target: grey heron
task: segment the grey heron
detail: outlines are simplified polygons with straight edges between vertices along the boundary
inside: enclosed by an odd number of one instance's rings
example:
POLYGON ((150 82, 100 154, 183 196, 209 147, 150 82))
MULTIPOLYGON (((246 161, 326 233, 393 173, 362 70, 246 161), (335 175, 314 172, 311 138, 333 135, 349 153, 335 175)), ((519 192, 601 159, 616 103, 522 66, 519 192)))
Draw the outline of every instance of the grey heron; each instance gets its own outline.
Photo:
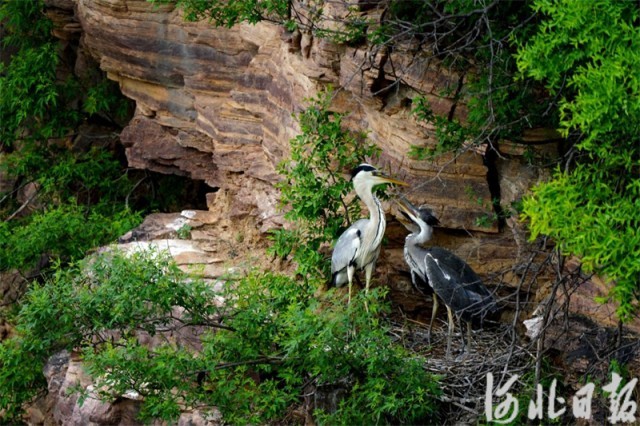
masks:
POLYGON ((405 223, 401 221, 411 233, 406 237, 404 249, 404 257, 411 271, 412 282, 418 291, 425 293, 430 289, 435 293, 433 299, 433 307, 429 331, 430 336, 438 305, 438 297, 444 302, 448 312, 447 358, 449 357, 454 324, 453 319, 454 314, 467 323, 467 339, 470 345, 471 327, 471 322, 482 322, 486 316, 497 311, 498 307, 490 291, 486 288, 481 279, 466 262, 452 252, 440 247, 433 247, 425 248, 420 246, 432 238, 433 226, 440 223, 428 208, 416 208, 407 200, 403 198, 396 200, 401 208, 401 212, 409 222, 405 223))
POLYGON ((401 185, 408 185, 404 182, 390 177, 368 164, 361 164, 352 171, 352 180, 354 189, 359 198, 364 202, 370 213, 369 219, 360 219, 354 223, 341 234, 336 243, 332 255, 331 271, 332 275, 332 286, 341 287, 348 282, 349 303, 351 299, 351 289, 353 277, 356 270, 364 270, 366 279, 365 292, 368 292, 372 275, 379 253, 386 226, 385 214, 378 199, 373 193, 374 186, 386 183, 401 185))

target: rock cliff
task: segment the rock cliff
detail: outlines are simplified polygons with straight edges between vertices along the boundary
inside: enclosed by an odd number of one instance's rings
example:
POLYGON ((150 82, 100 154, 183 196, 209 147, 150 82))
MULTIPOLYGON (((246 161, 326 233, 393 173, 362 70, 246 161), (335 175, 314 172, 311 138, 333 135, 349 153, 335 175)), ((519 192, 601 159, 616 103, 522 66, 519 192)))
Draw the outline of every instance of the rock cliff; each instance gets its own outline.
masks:
POLYGON ((83 29, 83 50, 97 61, 110 78, 119 82, 122 92, 137 103, 136 115, 122 134, 130 164, 135 167, 185 175, 204 181, 212 187, 229 189, 238 194, 239 200, 257 207, 256 216, 269 220, 277 215, 275 203, 264 200, 275 193, 271 187, 279 178, 273 167, 287 155, 289 139, 297 134, 298 128, 292 114, 304 108, 304 100, 329 84, 339 89, 334 105, 337 110, 351 112, 349 124, 355 129, 364 129, 383 150, 382 165, 408 179, 414 186, 410 195, 419 202, 428 202, 442 219, 444 227, 497 233, 496 224, 480 229, 474 220, 491 212, 491 195, 487 182, 487 168, 481 155, 472 153, 431 163, 408 159, 407 153, 411 145, 428 145, 434 142, 432 129, 415 121, 409 113, 412 98, 419 93, 429 94, 439 112, 448 112, 454 104, 453 100, 437 96, 440 91, 459 84, 460 76, 438 68, 427 60, 409 63, 409 56, 394 52, 394 63, 405 64, 396 69, 393 78, 403 82, 390 94, 375 97, 375 75, 391 71, 384 68, 391 60, 368 56, 366 50, 338 45, 308 35, 296 39, 273 24, 239 25, 231 29, 212 27, 208 22, 186 23, 180 12, 169 5, 157 6, 144 1, 78 0, 76 7, 77 17, 83 29), (249 181, 260 181, 262 191, 241 192, 249 181), (478 197, 485 201, 485 205, 477 204, 478 197))
POLYGON ((79 56, 95 59, 109 77, 119 83, 123 93, 136 102, 136 114, 121 135, 130 166, 186 176, 206 182, 212 188, 230 192, 233 196, 232 215, 253 215, 263 231, 282 222, 273 185, 279 179, 274 166, 288 154, 288 140, 298 133, 297 123, 292 115, 306 106, 304 100, 329 84, 337 89, 333 107, 349 114, 348 124, 355 129, 368 131, 369 137, 384 151, 378 165, 410 182, 412 186, 407 194, 415 203, 425 203, 432 207, 446 229, 473 232, 472 238, 443 237, 443 244, 461 249, 477 268, 486 273, 514 264, 517 243, 510 232, 500 232, 497 221, 487 221, 478 227, 478 219, 493 216, 492 200, 501 196, 507 203, 519 197, 538 177, 535 171, 517 160, 504 166, 475 152, 442 158, 436 163, 412 160, 407 154, 411 145, 429 146, 434 143, 434 130, 428 125, 417 121, 410 115, 411 99, 419 93, 428 96, 436 112, 465 115, 465 106, 438 94, 461 83, 463 79, 426 57, 413 57, 399 48, 391 55, 370 55, 366 49, 334 44, 306 33, 296 37, 269 23, 239 25, 231 29, 214 27, 207 22, 186 22, 180 12, 171 5, 155 5, 145 1, 103 0, 79 0, 72 5, 75 18, 82 28, 79 56), (397 82, 395 89, 376 96, 380 76, 397 82), (498 170, 506 190, 490 189, 487 177, 498 170))

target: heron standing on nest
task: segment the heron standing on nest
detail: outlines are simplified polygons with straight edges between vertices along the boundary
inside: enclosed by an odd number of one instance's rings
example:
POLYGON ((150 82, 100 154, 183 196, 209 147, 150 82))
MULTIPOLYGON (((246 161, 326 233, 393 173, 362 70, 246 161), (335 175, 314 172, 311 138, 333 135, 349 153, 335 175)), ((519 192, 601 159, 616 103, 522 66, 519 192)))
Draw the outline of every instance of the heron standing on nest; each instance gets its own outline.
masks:
POLYGON ((404 182, 390 177, 368 164, 362 164, 352 171, 352 180, 355 191, 358 196, 366 205, 370 214, 369 219, 360 219, 343 232, 337 241, 333 251, 331 268, 332 278, 331 284, 340 287, 348 282, 349 304, 351 299, 351 289, 353 277, 356 270, 365 270, 365 292, 368 292, 372 275, 379 253, 386 226, 385 215, 380 203, 373 193, 374 186, 386 183, 401 185, 408 185, 404 182))
POLYGON ((433 307, 429 331, 430 336, 434 319, 438 308, 438 297, 442 300, 447 308, 448 320, 447 358, 450 354, 451 341, 454 325, 453 318, 454 312, 458 319, 462 318, 467 324, 467 341, 471 344, 471 322, 482 322, 487 315, 496 312, 498 308, 495 300, 480 278, 466 262, 448 250, 438 247, 424 248, 420 246, 432 238, 433 226, 440 223, 428 208, 416 208, 407 200, 403 198, 397 200, 403 216, 410 221, 402 224, 411 232, 406 238, 404 250, 404 258, 411 270, 412 282, 420 293, 425 293, 432 289, 435 294, 433 298, 433 307))

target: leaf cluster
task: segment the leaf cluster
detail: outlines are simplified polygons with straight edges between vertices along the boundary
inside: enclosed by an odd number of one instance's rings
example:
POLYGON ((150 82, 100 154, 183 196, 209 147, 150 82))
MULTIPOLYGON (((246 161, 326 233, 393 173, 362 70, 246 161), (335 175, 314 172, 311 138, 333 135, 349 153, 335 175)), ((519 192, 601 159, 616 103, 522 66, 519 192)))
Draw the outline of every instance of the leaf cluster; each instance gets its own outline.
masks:
MULTIPOLYGON (((302 403, 302 395, 310 390, 339 385, 346 395, 335 412, 316 412, 321 422, 329 424, 374 423, 406 423, 427 421, 434 412, 433 397, 438 391, 435 379, 423 369, 421 360, 412 356, 392 340, 380 313, 389 309, 383 301, 384 292, 376 289, 367 295, 359 294, 348 307, 332 293, 313 297, 315 286, 298 282, 290 277, 270 273, 254 272, 217 291, 210 285, 181 271, 166 252, 147 251, 126 255, 116 252, 102 253, 57 272, 46 284, 30 290, 18 315, 15 336, 0 344, 0 405, 7 417, 18 414, 21 404, 31 399, 46 386, 41 371, 48 357, 63 349, 79 351, 100 397, 109 399, 133 390, 144 397, 140 418, 175 420, 185 407, 218 407, 229 423, 263 423, 284 418, 291 406, 302 403), (190 330, 200 337, 200 344, 177 341, 169 336, 179 330, 190 330), (160 337, 154 345, 141 344, 155 336, 160 337), (219 307, 213 300, 226 300, 219 307)), ((92 395, 79 388, 85 398, 92 395)))
MULTIPOLYGON (((57 259, 67 261, 82 258, 87 250, 113 240, 141 222, 140 214, 130 210, 124 202, 133 185, 126 176, 121 176, 121 164, 112 158, 111 154, 102 150, 92 149, 86 152, 75 152, 34 144, 6 157, 0 165, 6 173, 33 180, 23 182, 33 184, 37 191, 33 202, 42 206, 30 214, 0 222, 0 270, 16 269, 24 271, 57 259)), ((0 213, 7 216, 17 208, 14 200, 6 196, 0 213)))
POLYGON ((22 48, 36 46, 50 41, 50 35, 53 25, 51 21, 47 19, 42 19, 42 13, 44 4, 44 0, 35 0, 27 2, 15 1, 5 1, 0 6, 0 19, 6 32, 2 41, 5 46, 15 46, 22 48))
POLYGON ((88 86, 92 76, 77 77, 65 69, 58 43, 51 36, 51 23, 44 14, 44 2, 3 2, 0 6, 0 21, 6 22, 7 38, 3 40, 11 53, 7 65, 0 64, 0 174, 15 186, 0 195, 0 271, 15 268, 25 272, 45 259, 79 259, 86 250, 112 240, 123 231, 139 222, 139 216, 128 209, 126 199, 133 186, 127 175, 122 175, 122 164, 104 148, 74 148, 71 143, 74 128, 84 121, 90 121, 96 116, 110 120, 125 113, 127 106, 112 84, 105 79, 88 86), (30 200, 20 200, 17 195, 28 186, 36 192, 30 200), (25 215, 27 206, 36 208, 32 215, 25 215))
MULTIPOLYGON (((33 286, 27 294, 16 318, 15 335, 0 344, 0 407, 5 410, 5 420, 20 414, 22 404, 31 400, 46 388, 42 370, 48 357, 61 350, 84 350, 86 354, 99 353, 105 348, 105 357, 115 350, 119 350, 142 332, 154 336, 158 329, 171 324, 174 306, 184 306, 183 322, 199 323, 211 316, 212 308, 209 288, 200 280, 190 281, 166 253, 148 252, 127 256, 119 253, 101 254, 65 268, 60 268, 41 286, 33 286)), ((135 388, 135 375, 128 377, 130 388, 135 388)), ((146 349, 126 347, 132 354, 146 349)))
POLYGON ((419 160, 432 159, 440 155, 448 153, 461 151, 466 143, 472 139, 472 132, 469 127, 462 124, 459 120, 442 116, 433 112, 428 100, 422 96, 418 96, 413 99, 412 105, 414 105, 412 112, 418 120, 434 124, 437 143, 435 147, 412 145, 409 151, 409 155, 414 158, 419 160))
POLYGON ((70 261, 84 257, 88 249, 99 246, 106 241, 112 241, 141 222, 140 216, 125 208, 118 211, 105 211, 109 206, 102 204, 91 210, 72 201, 72 202, 35 213, 27 221, 14 223, 0 222, 0 270, 16 269, 27 270, 43 263, 47 264, 59 260, 70 261))
POLYGON ((282 22, 288 19, 290 15, 290 0, 229 0, 225 1, 215 0, 148 0, 158 4, 169 3, 174 3, 183 10, 186 21, 195 21, 207 19, 216 26, 222 26, 230 28, 237 24, 244 22, 254 24, 264 20, 278 22, 282 22))
POLYGON ((589 2, 536 0, 533 8, 544 17, 535 36, 521 45, 517 58, 519 67, 526 76, 542 81, 550 92, 559 98, 560 129, 565 136, 576 135, 577 142, 568 152, 565 167, 556 170, 552 181, 538 185, 524 204, 524 215, 530 222, 532 238, 543 233, 557 240, 563 253, 578 255, 587 269, 598 272, 614 282, 609 296, 619 303, 618 314, 622 319, 629 320, 637 313, 640 283, 640 238, 637 233, 640 202, 640 152, 637 139, 640 128, 640 75, 636 71, 640 66, 640 9, 634 3, 603 0, 589 2))

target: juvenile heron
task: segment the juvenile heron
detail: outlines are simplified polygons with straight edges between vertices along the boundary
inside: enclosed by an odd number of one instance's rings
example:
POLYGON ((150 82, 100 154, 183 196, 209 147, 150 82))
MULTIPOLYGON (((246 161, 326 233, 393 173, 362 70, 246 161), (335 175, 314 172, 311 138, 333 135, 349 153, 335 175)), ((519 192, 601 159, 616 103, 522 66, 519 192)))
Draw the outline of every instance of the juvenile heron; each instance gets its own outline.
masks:
POLYGON ((496 312, 498 308, 495 300, 480 278, 466 262, 448 250, 438 247, 424 248, 420 246, 431 238, 433 231, 433 226, 440 223, 428 208, 415 208, 407 199, 396 200, 401 208, 401 212, 410 222, 402 224, 411 232, 406 238, 404 250, 404 258, 411 270, 412 282, 417 289, 423 293, 429 292, 429 288, 435 293, 433 300, 433 307, 429 331, 430 336, 434 319, 438 308, 438 297, 442 300, 447 308, 448 320, 447 357, 449 357, 451 344, 451 338, 454 326, 453 314, 467 322, 467 339, 470 345, 471 337, 471 322, 482 322, 488 314, 496 312))
POLYGON ((386 227, 385 215, 380 203, 373 193, 373 187, 385 183, 391 183, 399 185, 408 185, 404 182, 390 177, 368 164, 362 164, 352 171, 352 181, 356 193, 368 208, 370 215, 369 219, 359 219, 343 232, 337 241, 333 251, 331 268, 332 276, 332 284, 339 288, 348 282, 349 299, 350 303, 352 281, 355 271, 364 269, 366 281, 365 289, 367 293, 386 227))

